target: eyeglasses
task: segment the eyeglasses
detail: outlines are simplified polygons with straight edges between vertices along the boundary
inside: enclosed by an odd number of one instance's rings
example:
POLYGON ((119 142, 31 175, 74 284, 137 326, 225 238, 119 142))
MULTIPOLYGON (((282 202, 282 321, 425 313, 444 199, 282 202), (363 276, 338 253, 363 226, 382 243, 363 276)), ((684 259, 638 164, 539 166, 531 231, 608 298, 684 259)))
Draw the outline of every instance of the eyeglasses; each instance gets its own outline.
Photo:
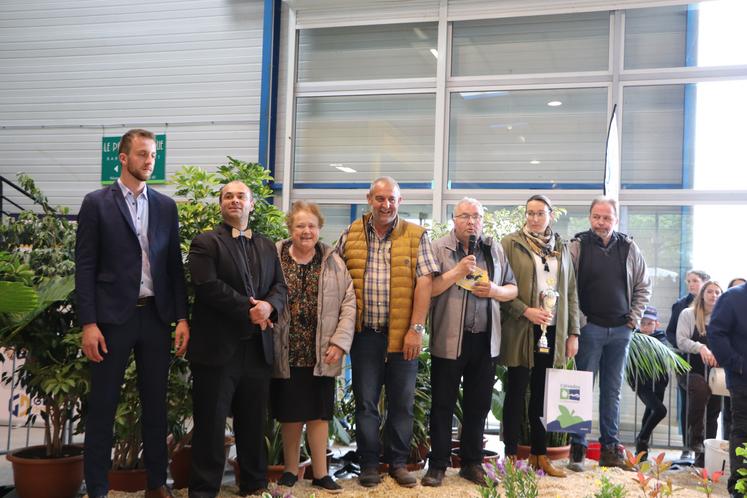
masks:
POLYGON ((470 220, 475 221, 480 221, 484 218, 481 214, 476 214, 472 215, 468 214, 464 213, 466 214, 462 214, 454 216, 455 219, 458 219, 462 221, 466 221, 470 220))
POLYGON ((541 219, 547 217, 549 211, 543 210, 538 212, 528 211, 526 213, 526 217, 529 218, 537 218, 541 219))

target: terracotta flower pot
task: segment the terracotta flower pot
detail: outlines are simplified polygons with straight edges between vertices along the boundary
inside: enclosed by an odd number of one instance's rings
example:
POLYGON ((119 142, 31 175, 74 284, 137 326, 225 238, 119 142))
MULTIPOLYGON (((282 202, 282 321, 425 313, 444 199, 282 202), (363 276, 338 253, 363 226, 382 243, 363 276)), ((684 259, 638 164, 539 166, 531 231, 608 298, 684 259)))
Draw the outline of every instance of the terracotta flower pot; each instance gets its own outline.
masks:
POLYGON ((125 470, 110 470, 108 476, 109 486, 110 490, 130 492, 133 492, 145 490, 147 486, 147 474, 146 469, 127 469, 125 470))
POLYGON ((83 480, 83 449, 79 446, 64 446, 63 451, 67 456, 59 458, 45 458, 45 445, 29 447, 14 451, 5 456, 12 464, 14 483, 16 487, 16 494, 21 498, 71 498, 76 497, 83 480))

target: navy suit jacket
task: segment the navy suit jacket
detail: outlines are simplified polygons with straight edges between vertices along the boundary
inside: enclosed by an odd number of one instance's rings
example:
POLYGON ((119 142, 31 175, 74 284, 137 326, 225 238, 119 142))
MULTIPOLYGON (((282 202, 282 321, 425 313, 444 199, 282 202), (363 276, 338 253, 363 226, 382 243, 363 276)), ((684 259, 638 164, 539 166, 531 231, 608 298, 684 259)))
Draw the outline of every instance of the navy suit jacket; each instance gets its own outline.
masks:
POLYGON ((745 360, 747 356, 747 314, 745 310, 747 306, 747 283, 732 288, 719 297, 713 310, 708 327, 708 345, 720 366, 725 369, 727 388, 736 389, 742 394, 747 387, 747 369, 745 369, 745 360))
MULTIPOLYGON (((142 262, 141 249, 129 211, 119 185, 115 183, 86 195, 79 211, 75 253, 76 265, 75 277, 78 314, 81 324, 98 323, 119 325, 125 323, 134 311, 139 294, 142 262)), ((148 224, 149 258, 157 311, 162 321, 167 324, 187 317, 186 290, 180 244, 176 203, 172 199, 149 188, 148 193, 148 224)))

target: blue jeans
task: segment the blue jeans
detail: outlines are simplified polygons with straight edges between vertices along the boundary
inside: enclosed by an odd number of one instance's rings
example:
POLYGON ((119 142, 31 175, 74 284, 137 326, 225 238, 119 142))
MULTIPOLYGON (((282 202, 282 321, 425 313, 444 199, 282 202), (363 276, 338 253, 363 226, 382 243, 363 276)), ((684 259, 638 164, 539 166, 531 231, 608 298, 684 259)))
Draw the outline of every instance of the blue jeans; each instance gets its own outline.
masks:
POLYGON ((352 383, 356 406, 356 432, 357 452, 360 459, 361 468, 377 467, 379 462, 380 448, 380 438, 379 431, 381 418, 378 407, 382 386, 386 386, 385 408, 386 412, 384 460, 393 467, 404 466, 409 454, 412 434, 414 394, 418 364, 417 360, 404 360, 402 353, 387 353, 387 335, 368 330, 364 330, 355 334, 350 354, 352 369, 352 383))
MULTIPOLYGON (((599 403, 599 420, 600 442, 603 447, 615 446, 620 442, 618 437, 621 389, 629 345, 632 335, 632 330, 626 325, 610 328, 588 323, 581 330, 579 341, 579 350, 576 356, 576 365, 578 370, 591 371, 599 381, 600 392, 599 403)), ((585 434, 572 434, 572 443, 577 444, 587 445, 585 434)))

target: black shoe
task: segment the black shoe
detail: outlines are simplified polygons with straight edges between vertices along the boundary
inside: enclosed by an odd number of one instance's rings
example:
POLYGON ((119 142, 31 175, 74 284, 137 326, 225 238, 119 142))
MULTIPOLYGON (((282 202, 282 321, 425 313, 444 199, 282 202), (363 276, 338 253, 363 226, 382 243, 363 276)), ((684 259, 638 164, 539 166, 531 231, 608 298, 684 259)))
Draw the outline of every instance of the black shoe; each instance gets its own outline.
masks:
POLYGON ((468 464, 461 467, 459 472, 459 476, 478 485, 482 486, 486 484, 485 481, 486 474, 485 471, 480 463, 475 463, 471 464, 468 464))
POLYGON ((636 439, 636 456, 645 451, 645 454, 641 457, 640 461, 642 462, 647 460, 649 451, 649 445, 647 441, 636 439))
POLYGON ((583 472, 585 469, 584 465, 587 451, 587 447, 581 444, 572 443, 571 445, 569 462, 568 465, 568 469, 577 472, 583 472))
POLYGON ((361 486, 368 487, 375 487, 381 483, 381 477, 378 471, 378 467, 365 467, 367 468, 362 468, 358 479, 361 486))
POLYGON ((441 486, 445 475, 445 469, 440 469, 429 467, 425 475, 421 480, 421 484, 424 486, 436 487, 441 486))
POLYGON ((298 480, 297 476, 289 472, 284 472, 280 478, 277 482, 278 485, 286 487, 293 487, 298 480))
POLYGON ((320 488, 325 490, 330 493, 334 494, 341 493, 343 490, 341 486, 332 479, 329 475, 325 475, 325 476, 319 479, 314 478, 312 481, 312 486, 320 488))

